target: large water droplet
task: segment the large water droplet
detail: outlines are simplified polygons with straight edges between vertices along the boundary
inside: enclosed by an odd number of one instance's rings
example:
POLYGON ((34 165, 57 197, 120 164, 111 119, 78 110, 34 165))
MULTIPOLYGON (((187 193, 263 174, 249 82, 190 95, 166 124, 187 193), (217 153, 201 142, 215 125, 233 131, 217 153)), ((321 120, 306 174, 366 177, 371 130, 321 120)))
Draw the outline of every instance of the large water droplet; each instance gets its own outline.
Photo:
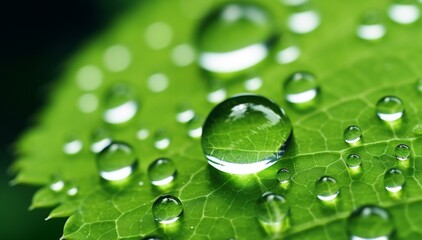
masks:
POLYGON ((181 202, 177 197, 170 195, 165 195, 158 197, 154 202, 152 208, 152 212, 156 221, 159 223, 164 224, 168 224, 176 222, 182 215, 183 213, 183 206, 181 202))
POLYGON ((383 208, 376 206, 371 205, 367 205, 359 208, 353 211, 349 217, 347 221, 347 230, 349 235, 352 240, 388 240, 394 231, 395 227, 391 216, 387 210, 383 208))
POLYGON ((403 161, 408 159, 411 153, 410 147, 405 144, 400 144, 396 146, 395 151, 395 157, 399 160, 403 161))
POLYGON ((199 64, 203 69, 216 74, 238 73, 251 68, 257 65, 267 57, 269 52, 268 48, 277 34, 277 30, 274 26, 272 20, 266 11, 257 5, 240 3, 231 3, 221 7, 207 17, 199 29, 199 34, 198 43, 200 51, 199 60, 199 64))
POLYGON ((83 146, 83 144, 81 140, 75 136, 68 136, 63 146, 63 150, 66 154, 70 155, 74 155, 78 153, 82 150, 83 146))
POLYGON ((284 87, 285 99, 289 102, 294 104, 298 104, 305 103, 312 101, 317 96, 318 90, 318 86, 314 75, 310 73, 306 72, 296 72, 287 78, 284 83, 284 87))
POLYGON ((76 78, 78 86, 83 90, 87 91, 91 91, 97 89, 101 84, 103 79, 103 75, 101 71, 98 67, 91 65, 86 65, 78 70, 76 78))
POLYGON ((262 194, 261 199, 258 199, 257 206, 257 217, 259 221, 265 230, 270 233, 279 233, 288 228, 289 224, 290 208, 286 200, 283 196, 279 195, 269 192, 262 194))
POLYGON ((344 141, 349 144, 354 144, 358 143, 361 139, 362 135, 361 130, 358 126, 353 125, 348 127, 344 130, 344 141))
POLYGON ((379 118, 384 121, 394 121, 400 119, 403 115, 405 110, 402 101, 398 97, 392 96, 385 96, 378 101, 376 105, 376 111, 379 118))
POLYGON ((154 161, 149 165, 148 170, 148 176, 150 180, 150 181, 153 185, 160 186, 166 185, 173 181, 175 177, 177 172, 176 167, 173 161, 169 159, 165 158, 159 158, 154 161))
POLYGON ((386 29, 384 24, 380 13, 378 12, 372 11, 368 11, 370 12, 366 12, 363 16, 360 24, 357 28, 356 33, 359 38, 366 40, 372 41, 380 39, 386 34, 386 29))
POLYGON ((409 24, 413 23, 419 19, 420 15, 420 11, 416 2, 417 1, 409 0, 395 0, 393 4, 389 7, 388 12, 390 19, 397 23, 402 24, 409 24))
POLYGON ((112 140, 109 131, 103 128, 97 128, 92 134, 92 140, 91 147, 91 151, 95 153, 99 153, 100 152, 111 143, 112 140))
POLYGON ((288 4, 293 12, 288 18, 287 23, 290 30, 295 33, 302 34, 311 32, 317 28, 320 24, 320 17, 318 13, 312 7, 308 1, 283 1, 287 6, 288 4))
POLYGON ((104 179, 108 181, 118 181, 126 179, 131 175, 136 167, 137 163, 137 159, 132 149, 128 144, 121 142, 113 142, 99 153, 97 157, 97 166, 100 176, 104 179))
POLYGON ((285 168, 282 168, 278 170, 276 174, 277 179, 281 184, 285 184, 289 182, 291 176, 289 170, 285 168))
POLYGON ((119 72, 124 70, 130 65, 131 61, 131 54, 129 50, 124 46, 120 45, 116 45, 109 47, 106 51, 104 55, 104 63, 105 65, 110 71, 115 72, 119 72))
POLYGON ((356 169, 360 167, 362 163, 361 157, 359 155, 355 154, 351 154, 347 156, 346 161, 347 166, 351 169, 356 169))
POLYGON ((398 169, 395 168, 391 169, 390 169, 385 173, 384 178, 384 183, 385 189, 389 191, 390 192, 395 193, 400 191, 405 183, 405 178, 404 174, 398 169))
POLYGON ((103 114, 103 118, 107 123, 114 124, 119 124, 127 122, 133 118, 136 114, 138 109, 138 104, 135 98, 135 94, 132 88, 126 85, 122 84, 118 84, 111 87, 106 96, 105 103, 105 110, 103 114))
POLYGON ((316 182, 315 187, 315 192, 318 198, 323 201, 330 201, 335 199, 338 195, 340 191, 339 190, 339 186, 337 182, 334 178, 327 176, 323 176, 316 182))
POLYGON ((292 126, 290 121, 282 109, 273 102, 264 97, 255 95, 239 95, 228 99, 219 104, 209 114, 204 125, 201 143, 205 155, 209 164, 221 171, 234 174, 248 174, 258 172, 270 166, 280 159, 285 150, 286 144, 292 132, 292 126))

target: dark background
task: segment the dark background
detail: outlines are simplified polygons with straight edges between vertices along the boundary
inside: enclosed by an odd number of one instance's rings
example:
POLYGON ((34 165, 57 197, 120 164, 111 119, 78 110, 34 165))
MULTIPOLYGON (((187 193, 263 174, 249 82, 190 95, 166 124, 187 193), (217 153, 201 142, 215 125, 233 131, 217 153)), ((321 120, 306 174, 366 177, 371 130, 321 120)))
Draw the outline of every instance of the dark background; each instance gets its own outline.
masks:
POLYGON ((36 124, 35 116, 42 108, 53 85, 60 77, 65 62, 75 50, 97 34, 106 29, 111 22, 133 4, 136 0, 47 0, 43 1, 18 0, 1 1, 0 6, 0 78, 1 82, 0 105, 0 239, 60 239, 65 219, 43 221, 51 209, 28 211, 32 196, 37 189, 32 186, 20 186, 10 187, 8 183, 14 176, 8 169, 16 157, 14 149, 14 144, 25 130, 36 124))

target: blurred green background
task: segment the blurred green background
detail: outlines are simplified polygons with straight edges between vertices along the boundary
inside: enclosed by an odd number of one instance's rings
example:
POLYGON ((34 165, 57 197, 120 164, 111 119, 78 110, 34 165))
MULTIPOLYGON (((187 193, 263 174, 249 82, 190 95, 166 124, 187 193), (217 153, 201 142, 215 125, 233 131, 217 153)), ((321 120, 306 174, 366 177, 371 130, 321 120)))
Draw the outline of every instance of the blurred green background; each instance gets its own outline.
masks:
POLYGON ((13 175, 8 169, 15 157, 14 144, 23 132, 36 123, 36 116, 48 99, 49 92, 56 83, 64 69, 64 65, 73 52, 94 36, 108 27, 111 22, 133 4, 135 0, 65 0, 55 1, 51 0, 39 1, 3 1, 0 5, 0 67, 2 87, 0 105, 1 112, 0 123, 1 132, 0 143, 0 239, 60 239, 65 219, 55 219, 48 221, 43 221, 51 209, 28 211, 33 193, 37 190, 32 186, 20 186, 10 187, 9 182, 13 179, 13 175))

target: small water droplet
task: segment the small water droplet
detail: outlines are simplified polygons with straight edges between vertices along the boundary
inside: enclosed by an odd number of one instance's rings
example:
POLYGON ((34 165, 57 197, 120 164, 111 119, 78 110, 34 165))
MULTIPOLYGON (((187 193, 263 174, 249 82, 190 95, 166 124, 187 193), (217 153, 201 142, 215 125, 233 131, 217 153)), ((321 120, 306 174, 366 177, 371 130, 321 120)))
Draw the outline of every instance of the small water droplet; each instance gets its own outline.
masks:
POLYGON ((385 96, 378 101, 376 105, 376 111, 379 118, 384 121, 394 121, 400 119, 403 115, 405 110, 402 101, 398 97, 392 96, 385 96))
POLYGON ((418 135, 422 135, 422 124, 416 124, 412 130, 414 134, 418 135))
POLYGON ((91 91, 97 89, 101 84, 103 79, 103 75, 101 71, 98 67, 92 65, 88 65, 79 69, 76 76, 76 80, 79 87, 83 90, 87 91, 91 91))
POLYGON ((177 108, 176 120, 181 123, 186 123, 188 122, 195 117, 195 111, 189 106, 185 104, 180 104, 182 105, 178 105, 177 108))
POLYGON ((172 182, 176 176, 177 170, 175 165, 173 161, 167 158, 159 158, 154 161, 149 165, 148 170, 148 176, 150 180, 151 183, 156 186, 161 186, 166 185, 172 182))
POLYGON ((143 240, 163 240, 163 239, 157 236, 146 236, 141 239, 143 240))
POLYGON ((415 22, 419 19, 420 15, 420 11, 417 5, 416 1, 411 1, 395 0, 393 4, 389 7, 388 11, 388 15, 392 21, 393 21, 400 24, 410 24, 415 22))
POLYGON ((97 128, 92 134, 91 152, 98 153, 100 152, 111 143, 112 140, 109 131, 103 128, 97 128))
POLYGON ((81 95, 78 100, 78 106, 80 110, 81 111, 85 113, 91 113, 98 109, 99 102, 98 97, 94 94, 90 93, 86 93, 86 94, 81 95))
POLYGON ((66 194, 71 197, 76 196, 79 190, 77 186, 75 184, 71 183, 69 183, 67 187, 66 194))
POLYGON ((258 199, 256 211, 257 217, 259 221, 265 230, 269 233, 279 233, 289 227, 290 207, 284 197, 280 195, 275 194, 271 192, 266 192, 258 199))
POLYGON ((357 28, 356 33, 358 37, 364 40, 372 41, 380 39, 385 36, 386 32, 386 29, 384 24, 380 13, 375 11, 367 11, 369 12, 365 12, 363 16, 360 24, 357 28))
POLYGON ((148 87, 152 92, 161 92, 165 91, 168 87, 169 86, 169 82, 168 78, 165 74, 161 73, 155 73, 149 77, 147 81, 148 87))
POLYGON ((150 133, 151 132, 147 129, 143 128, 139 130, 138 130, 136 134, 137 139, 142 140, 144 140, 148 138, 150 133))
POLYGON ((362 163, 361 157, 359 155, 355 154, 351 154, 347 156, 346 161, 347 166, 351 169, 356 169, 360 167, 362 163))
POLYGON ((280 182, 278 183, 284 184, 289 182, 291 176, 289 170, 285 168, 282 168, 278 170, 276 174, 277 180, 280 182))
POLYGON ((209 114, 204 125, 201 142, 203 151, 210 165, 223 172, 235 174, 248 174, 258 172, 269 167, 279 160, 284 153, 287 142, 292 132, 292 126, 290 121, 282 109, 273 102, 262 96, 246 94, 248 95, 238 95, 224 101, 215 107, 209 114))
POLYGON ((51 177, 50 184, 49 186, 51 190, 55 192, 59 192, 63 190, 65 185, 64 181, 63 180, 60 176, 56 175, 52 175, 51 177))
POLYGON ((247 79, 244 83, 244 88, 249 91, 255 91, 261 88, 263 83, 261 78, 259 77, 252 77, 254 78, 247 79))
POLYGON ((132 119, 136 115, 138 108, 138 104, 135 98, 135 94, 133 89, 128 86, 124 84, 117 84, 112 86, 109 90, 105 100, 105 110, 103 114, 103 118, 107 123, 114 124, 120 124, 125 123, 132 119))
MULTIPOLYGON (((294 11, 288 18, 287 23, 290 30, 295 33, 299 34, 303 34, 311 32, 315 30, 319 26, 321 21, 318 12, 313 9, 309 3, 309 1, 297 1, 292 4, 291 3, 290 8, 294 11)), ((289 5, 290 1, 283 2, 287 5, 289 5)))
POLYGON ((285 81, 284 84, 285 99, 289 102, 293 104, 297 104, 306 103, 312 101, 317 95, 318 91, 318 87, 315 76, 313 74, 306 72, 296 72, 288 77, 285 81))
POLYGON ((170 195, 162 195, 155 200, 152 207, 152 212, 156 221, 159 223, 164 224, 168 224, 176 222, 182 215, 183 213, 183 206, 181 202, 177 197, 170 195))
POLYGON ((225 89, 223 88, 219 88, 215 89, 212 89, 207 95, 207 100, 212 103, 218 103, 226 99, 227 93, 225 89))
POLYGON ((63 146, 63 152, 69 155, 74 155, 78 153, 82 150, 83 147, 83 143, 82 142, 78 137, 74 136, 68 136, 63 146))
POLYGON ((200 138, 202 135, 202 128, 204 121, 203 117, 197 115, 187 123, 187 133, 189 137, 196 139, 200 138))
POLYGON ((161 22, 155 22, 148 26, 145 33, 145 38, 146 42, 150 48, 157 50, 165 48, 171 43, 173 36, 173 32, 171 28, 167 23, 161 22))
POLYGON ((390 214, 386 209, 376 206, 371 205, 367 205, 359 208, 353 211, 349 217, 347 221, 347 231, 349 235, 351 240, 388 240, 394 231, 395 229, 394 223, 390 214))
POLYGON ((411 153, 410 147, 405 144, 400 144, 396 146, 395 151, 395 157, 399 160, 403 161, 408 159, 411 153))
POLYGON ((315 192, 318 198, 323 201, 330 201, 335 199, 338 195, 340 191, 339 190, 339 186, 337 182, 334 178, 327 176, 323 176, 316 182, 315 187, 315 192))
POLYGON ((131 61, 131 55, 130 51, 124 46, 122 45, 115 45, 110 47, 105 51, 104 58, 104 63, 108 70, 112 71, 113 72, 119 72, 124 70, 130 65, 131 61))
POLYGON ((403 186, 405 183, 405 177, 403 173, 399 169, 393 168, 394 169, 390 169, 385 173, 384 178, 384 185, 386 190, 393 193, 396 193, 402 190, 403 186))
POLYGON ((300 56, 301 52, 299 47, 294 45, 292 46, 291 46, 284 48, 277 52, 276 57, 276 61, 280 64, 288 64, 293 62, 297 60, 300 56))
POLYGON ((362 136, 362 134, 361 130, 358 126, 352 125, 351 125, 344 130, 344 141, 349 144, 352 145, 357 143, 361 140, 362 136))
POLYGON ((182 67, 187 66, 193 63, 195 59, 195 52, 192 46, 188 44, 183 44, 176 46, 172 51, 172 55, 171 55, 173 63, 178 66, 182 67))
POLYGON ((138 162, 134 153, 132 149, 128 144, 121 142, 113 142, 108 146, 101 151, 97 156, 97 166, 100 176, 104 179, 108 181, 118 181, 126 179, 131 175, 136 167, 138 162))
POLYGON ((241 3, 230 3, 223 6, 207 16, 199 29, 198 40, 198 47, 200 51, 199 60, 199 65, 208 72, 218 74, 221 78, 221 75, 231 73, 238 73, 256 66, 260 63, 268 56, 269 48, 277 34, 277 30, 274 25, 272 20, 267 11, 257 5, 241 3))
POLYGON ((166 132, 167 131, 162 130, 158 130, 154 135, 154 145, 157 149, 162 150, 167 149, 169 146, 171 142, 170 138, 166 132))
POLYGON ((422 77, 420 78, 418 78, 416 83, 416 87, 419 92, 422 92, 422 77))

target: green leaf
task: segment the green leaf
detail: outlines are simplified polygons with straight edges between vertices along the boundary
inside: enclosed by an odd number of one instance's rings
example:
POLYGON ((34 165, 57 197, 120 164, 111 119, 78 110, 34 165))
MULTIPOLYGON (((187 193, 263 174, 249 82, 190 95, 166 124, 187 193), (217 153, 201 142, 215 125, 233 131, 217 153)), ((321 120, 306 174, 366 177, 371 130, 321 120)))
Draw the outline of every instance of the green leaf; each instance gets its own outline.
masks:
MULTIPOLYGON (((258 1, 273 14, 283 34, 281 41, 289 39, 300 47, 302 54, 296 62, 279 66, 273 59, 259 71, 264 86, 255 92, 273 100, 285 110, 293 125, 293 139, 281 160, 271 167, 255 175, 235 176, 220 172, 209 166, 202 152, 200 140, 188 137, 186 126, 176 121, 176 112, 180 104, 188 104, 199 116, 206 117, 214 105, 207 101, 207 79, 195 64, 180 68, 171 62, 172 48, 184 43, 194 45, 199 19, 186 17, 202 16, 218 2, 199 4, 192 0, 143 2, 108 30, 78 52, 69 62, 61 83, 52 94, 50 103, 40 117, 39 124, 22 138, 18 145, 20 156, 14 167, 17 172, 15 183, 26 183, 43 186, 34 197, 32 207, 55 207, 49 217, 69 217, 64 228, 63 239, 136 239, 148 235, 166 236, 171 239, 257 239, 282 237, 286 239, 347 239, 346 220, 353 210, 363 205, 374 204, 387 209, 391 214, 396 230, 395 239, 418 239, 422 237, 420 229, 422 202, 422 138, 419 130, 422 122, 422 94, 417 87, 417 79, 422 76, 421 37, 421 21, 405 26, 386 21, 387 35, 377 42, 366 42, 355 37, 355 30, 365 10, 376 8, 385 12, 389 4, 376 1, 346 1, 315 2, 315 8, 321 13, 322 25, 313 32, 305 35, 290 34, 286 26, 286 17, 289 10, 276 1, 258 1), (96 166, 96 155, 90 151, 91 135, 99 126, 109 129, 113 139, 129 143, 134 149, 139 160, 138 168, 128 181, 118 186, 101 181, 96 166), (290 227, 279 236, 269 236, 256 219, 256 201, 268 190, 285 196, 291 210, 290 227), (140 108, 136 116, 127 124, 112 126, 105 123, 102 116, 108 89, 118 82, 123 82, 134 88, 140 108), (283 99, 283 80, 298 69, 315 73, 321 91, 313 108, 297 109, 283 99), (184 205, 184 214, 175 225, 163 226, 156 223, 152 214, 152 204, 157 197, 168 193, 178 197, 184 205), (146 173, 149 164, 159 157, 172 159, 177 166, 178 174, 172 185, 161 189, 150 184, 146 173), (393 95, 403 99, 406 114, 398 123, 387 124, 376 118, 375 103, 385 95, 393 95), (169 47, 159 50, 152 49, 145 42, 145 33, 148 26, 157 21, 164 22, 171 27, 173 37, 169 47), (333 203, 326 204, 317 199, 314 192, 316 180, 325 175, 335 178, 340 187, 340 194, 333 203), (87 65, 99 67, 103 77, 101 85, 96 90, 82 90, 76 81, 78 70, 87 65), (400 168, 407 178, 403 190, 393 196, 385 190, 383 178, 385 172, 392 167, 400 168), (104 61, 105 51, 115 45, 127 47, 131 57, 125 70, 123 65, 109 66, 118 55, 104 61), (148 76, 158 72, 163 73, 169 78, 169 88, 156 94, 148 89, 148 76), (363 136, 360 145, 350 146, 343 141, 343 130, 350 125, 360 126, 363 136), (63 153, 63 146, 69 135, 76 136, 84 143, 81 152, 71 156, 63 153), (354 173, 347 169, 345 160, 350 153, 359 154, 362 160, 362 172, 354 173), (395 159, 394 148, 403 142, 411 148, 411 158, 403 163, 395 159), (171 143, 167 149, 159 150, 154 146, 155 132, 170 135, 171 143), (287 168, 292 175, 288 186, 280 186, 276 180, 276 171, 282 167, 287 168), (85 113, 79 108, 82 101, 89 99, 99 99, 99 106, 93 112, 85 113), (58 174, 64 181, 65 189, 55 192, 50 189, 50 177, 58 174), (137 139, 137 131, 148 128, 150 134, 146 140, 137 139), (70 181, 78 187, 78 194, 70 197, 67 192, 70 181)), ((229 96, 245 91, 241 82, 225 83, 229 96)))

